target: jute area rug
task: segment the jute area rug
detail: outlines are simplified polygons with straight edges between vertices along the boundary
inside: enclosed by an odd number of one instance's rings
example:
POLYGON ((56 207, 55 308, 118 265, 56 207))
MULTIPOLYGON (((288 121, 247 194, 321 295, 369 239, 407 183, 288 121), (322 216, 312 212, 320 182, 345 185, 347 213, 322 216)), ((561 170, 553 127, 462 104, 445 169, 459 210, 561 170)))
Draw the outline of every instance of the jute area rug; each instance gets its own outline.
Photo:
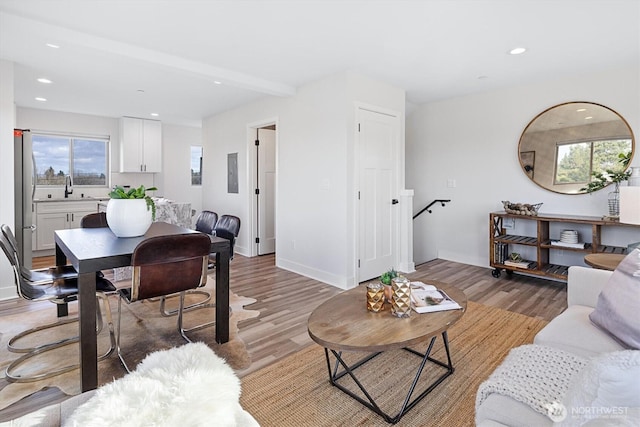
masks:
MULTIPOLYGON (((532 342, 534 335, 548 322, 504 310, 469 302, 467 312, 448 332, 451 353, 455 371, 400 420, 397 426, 473 426, 476 391, 481 382, 485 380, 513 347, 532 342)), ((241 404, 263 426, 293 427, 308 426, 389 426, 382 418, 329 383, 327 366, 323 347, 314 345, 243 378, 241 404)), ((416 372, 420 358, 404 350, 397 350, 384 353, 354 371, 384 411, 394 416, 398 412, 416 372)), ((425 381, 435 369, 429 363, 421 377, 415 396, 424 388, 425 381)), ((433 356, 446 362, 442 340, 438 338, 433 356)), ((356 390, 346 375, 341 380, 342 384, 356 390)), ((363 354, 352 353, 355 361, 363 354)), ((423 353, 427 343, 424 348, 414 348, 423 353)))
MULTIPOLYGON (((123 301, 122 316, 121 348, 131 370, 150 352, 182 345, 186 343, 177 331, 177 316, 167 317, 160 316, 159 301, 143 301, 128 305, 123 301)), ((5 378, 5 368, 21 355, 7 351, 7 342, 14 335, 33 326, 47 324, 57 320, 55 307, 52 303, 50 308, 32 312, 27 315, 0 316, 0 410, 35 392, 48 387, 57 387, 67 395, 80 394, 79 369, 44 380, 31 383, 8 383, 5 378)), ((244 309, 244 306, 254 303, 255 299, 247 298, 230 293, 230 342, 218 345, 215 340, 215 325, 187 334, 194 341, 203 341, 235 369, 244 369, 252 363, 245 344, 238 335, 238 321, 259 316, 259 311, 244 309)), ((22 374, 46 371, 52 367, 65 366, 78 361, 78 344, 73 344, 35 357, 20 367, 18 372, 22 374)), ((98 378, 100 386, 126 374, 115 352, 98 363, 98 378)), ((57 337, 77 336, 79 323, 75 322, 33 336, 29 341, 23 340, 19 344, 26 347, 32 342, 40 343, 55 341, 57 337)), ((184 324, 186 328, 215 320, 215 308, 204 308, 185 313, 184 324)), ((98 353, 103 354, 110 345, 106 325, 98 337, 98 353)), ((215 299, 215 276, 210 274, 205 290, 212 294, 212 303, 215 299)), ((114 322, 117 322, 118 296, 110 296, 110 304, 114 322)), ((71 318, 77 316, 77 303, 69 306, 71 318)), ((177 307, 177 297, 168 301, 168 308, 177 307)), ((187 303, 201 297, 188 297, 187 303)), ((118 288, 129 283, 117 283, 118 288)))

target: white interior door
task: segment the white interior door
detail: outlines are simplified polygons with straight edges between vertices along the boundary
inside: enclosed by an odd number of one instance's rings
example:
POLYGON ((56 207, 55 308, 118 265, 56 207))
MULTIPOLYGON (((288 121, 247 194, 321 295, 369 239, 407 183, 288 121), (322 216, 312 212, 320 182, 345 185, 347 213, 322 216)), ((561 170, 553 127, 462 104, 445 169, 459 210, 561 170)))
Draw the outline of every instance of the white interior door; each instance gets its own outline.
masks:
POLYGON ((357 138, 359 174, 359 265, 358 282, 370 279, 395 266, 396 256, 396 233, 394 207, 397 197, 397 152, 400 130, 398 118, 390 115, 359 109, 359 129, 357 138))
POLYGON ((258 256, 275 252, 275 187, 276 183, 275 146, 275 129, 260 128, 258 131, 258 159, 257 166, 258 210, 258 256))

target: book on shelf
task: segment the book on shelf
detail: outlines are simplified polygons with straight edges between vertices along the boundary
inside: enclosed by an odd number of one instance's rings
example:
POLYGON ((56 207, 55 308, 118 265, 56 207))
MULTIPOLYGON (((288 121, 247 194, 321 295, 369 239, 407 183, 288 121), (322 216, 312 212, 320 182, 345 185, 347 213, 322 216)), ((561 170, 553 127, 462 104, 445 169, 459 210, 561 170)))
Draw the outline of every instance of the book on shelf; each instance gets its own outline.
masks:
POLYGON ((425 284, 421 282, 411 282, 411 297, 413 310, 419 313, 423 313, 436 312, 450 310, 463 309, 460 305, 447 295, 443 290, 439 289, 432 285, 425 284))
POLYGON ((508 244, 499 242, 495 242, 494 245, 494 262, 499 264, 503 264, 504 260, 508 259, 508 248, 509 250, 508 244))
POLYGON ((531 268, 531 267, 534 263, 534 261, 529 261, 525 260, 519 261, 514 261, 508 259, 504 261, 504 265, 520 268, 527 269, 531 268))
POLYGON ((584 242, 580 243, 569 243, 555 240, 551 240, 551 245, 554 246, 565 247, 570 248, 583 249, 585 248, 585 244, 584 242))

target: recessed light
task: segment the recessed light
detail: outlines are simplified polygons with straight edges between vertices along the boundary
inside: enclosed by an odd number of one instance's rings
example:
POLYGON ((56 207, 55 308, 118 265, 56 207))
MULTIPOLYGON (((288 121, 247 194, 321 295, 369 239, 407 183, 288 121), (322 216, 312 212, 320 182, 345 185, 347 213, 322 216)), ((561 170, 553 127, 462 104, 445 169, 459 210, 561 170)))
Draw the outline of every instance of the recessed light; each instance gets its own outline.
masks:
POLYGON ((581 109, 577 109, 576 112, 582 112, 586 111, 586 108, 579 108, 581 109))
POLYGON ((594 118, 592 116, 588 116, 584 118, 586 119, 584 120, 589 120, 594 118))
POLYGON ((518 47, 509 51, 509 54, 514 55, 518 55, 523 53, 526 52, 527 49, 523 47, 518 47))
POLYGON ((52 82, 52 81, 46 78, 38 78, 37 81, 44 84, 51 84, 52 82))
POLYGON ((55 44, 50 43, 46 43, 46 47, 47 46, 51 48, 56 49, 60 48, 60 46, 55 44))
POLYGON ((150 115, 156 117, 160 115, 157 113, 150 113, 150 115))
POLYGON ((46 98, 40 97, 36 97, 35 100, 41 102, 46 102, 47 100, 46 98))
POLYGON ((214 84, 219 85, 223 83, 219 81, 214 81, 214 84))

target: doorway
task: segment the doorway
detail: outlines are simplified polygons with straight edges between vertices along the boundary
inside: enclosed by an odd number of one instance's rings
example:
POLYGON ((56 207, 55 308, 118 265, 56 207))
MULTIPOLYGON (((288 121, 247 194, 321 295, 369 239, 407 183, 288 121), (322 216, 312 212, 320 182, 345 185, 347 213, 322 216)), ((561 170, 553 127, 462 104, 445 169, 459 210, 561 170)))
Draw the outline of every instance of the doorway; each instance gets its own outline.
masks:
POLYGON ((267 123, 250 125, 248 132, 250 137, 250 150, 253 154, 249 156, 250 162, 250 179, 252 202, 252 245, 251 256, 275 253, 276 248, 276 150, 277 132, 276 123, 272 121, 267 123))

